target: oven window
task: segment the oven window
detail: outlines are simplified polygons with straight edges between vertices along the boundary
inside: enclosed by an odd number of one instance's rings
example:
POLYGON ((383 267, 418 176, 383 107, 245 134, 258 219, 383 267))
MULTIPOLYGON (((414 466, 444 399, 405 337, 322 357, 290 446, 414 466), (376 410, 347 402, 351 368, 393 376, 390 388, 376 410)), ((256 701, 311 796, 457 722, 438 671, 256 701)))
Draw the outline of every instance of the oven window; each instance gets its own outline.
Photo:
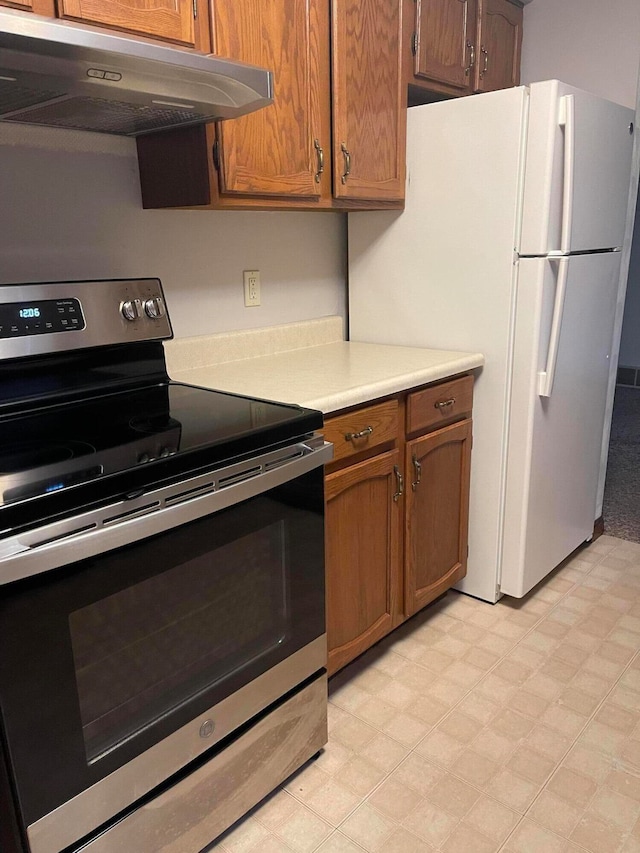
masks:
POLYGON ((279 520, 69 614, 69 626, 84 741, 88 762, 95 761, 133 735, 230 674, 236 673, 287 640, 290 629, 290 597, 287 582, 285 521, 279 520))

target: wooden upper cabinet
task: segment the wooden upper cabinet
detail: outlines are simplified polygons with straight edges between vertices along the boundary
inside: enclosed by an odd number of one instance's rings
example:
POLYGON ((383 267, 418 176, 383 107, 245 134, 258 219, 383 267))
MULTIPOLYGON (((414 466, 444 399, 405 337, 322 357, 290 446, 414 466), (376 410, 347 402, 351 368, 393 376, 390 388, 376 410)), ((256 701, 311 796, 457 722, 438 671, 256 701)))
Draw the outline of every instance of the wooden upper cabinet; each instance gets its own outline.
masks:
MULTIPOLYGON (((200 46, 196 38, 197 30, 195 23, 193 0, 58 0, 58 16, 89 24, 108 27, 118 30, 169 41, 192 47, 200 46)), ((206 0, 198 0, 204 6, 206 0)))
POLYGON ((478 32, 478 41, 479 49, 476 65, 476 91, 485 92, 519 85, 523 13, 522 7, 506 0, 480 0, 480 12, 478 32))
POLYGON ((339 199, 361 199, 400 200, 404 198, 406 103, 403 76, 401 72, 401 4, 396 0, 332 0, 333 156, 334 196, 339 199))
POLYGON ((274 103, 266 108, 244 117, 219 124, 217 158, 219 190, 222 196, 241 194, 294 197, 317 199, 331 196, 329 152, 330 138, 328 62, 328 5, 319 0, 217 0, 213 7, 214 48, 217 54, 270 69, 274 75, 274 103))
POLYGON ((274 74, 274 103, 256 113, 202 129, 185 128, 174 132, 139 137, 137 141, 143 203, 145 207, 193 207, 223 209, 313 209, 402 208, 404 198, 405 178, 406 102, 401 64, 401 8, 399 0, 216 0, 211 4, 214 53, 271 69, 274 74))
POLYGON ((523 12, 522 5, 516 0, 412 0, 402 0, 404 21, 403 45, 405 73, 411 105, 433 101, 433 93, 444 95, 464 95, 509 87, 519 84, 523 12))
POLYGON ((0 0, 0 6, 4 6, 20 10, 33 12, 33 13, 52 17, 56 15, 55 6, 55 0, 0 0))
POLYGON ((476 31, 477 9, 476 0, 413 0, 415 9, 411 50, 414 60, 413 77, 453 86, 464 92, 471 92, 474 80, 473 70, 476 57, 476 31))

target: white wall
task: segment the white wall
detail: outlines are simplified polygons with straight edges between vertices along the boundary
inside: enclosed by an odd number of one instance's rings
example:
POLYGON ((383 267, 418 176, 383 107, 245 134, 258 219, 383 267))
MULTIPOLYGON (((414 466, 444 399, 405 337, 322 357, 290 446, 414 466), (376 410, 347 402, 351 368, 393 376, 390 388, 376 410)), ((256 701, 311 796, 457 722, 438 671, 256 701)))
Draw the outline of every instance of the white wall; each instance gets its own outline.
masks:
POLYGON ((134 141, 124 138, 65 131, 2 125, 0 129, 0 283, 55 280, 158 276, 163 282, 176 337, 276 324, 346 312, 345 215, 338 213, 296 213, 193 211, 143 211, 141 206, 134 141), (262 281, 262 306, 246 310, 243 304, 242 269, 260 269, 262 281))
POLYGON ((636 85, 640 55, 640 0, 533 0, 524 10, 521 78, 523 83, 555 78, 636 109, 636 85))
MULTIPOLYGON (((635 0, 534 0, 524 10, 522 61, 522 81, 526 83, 554 77, 635 109, 640 51, 640 1, 635 0)), ((619 365, 640 366, 640 217, 636 216, 628 278, 619 359, 619 365)), ((640 125, 638 114, 636 124, 640 125)))

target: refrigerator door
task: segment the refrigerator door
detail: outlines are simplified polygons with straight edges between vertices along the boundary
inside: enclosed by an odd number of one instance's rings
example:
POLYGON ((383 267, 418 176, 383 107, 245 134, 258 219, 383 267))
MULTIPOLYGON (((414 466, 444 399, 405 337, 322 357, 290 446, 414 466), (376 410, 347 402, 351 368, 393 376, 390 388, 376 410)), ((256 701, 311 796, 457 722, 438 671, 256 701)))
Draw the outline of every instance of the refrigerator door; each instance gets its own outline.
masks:
POLYGON ((523 205, 522 230, 519 251, 521 255, 537 256, 621 247, 624 235, 633 142, 634 111, 553 80, 531 84, 523 205))
POLYGON ((558 258, 532 258, 520 260, 517 287, 514 358, 507 455, 503 555, 500 584, 502 592, 519 598, 525 594, 593 533, 602 439, 621 253, 609 252, 558 258))
POLYGON ((509 382, 515 238, 518 230, 519 195, 527 90, 521 87, 416 107, 408 110, 407 188, 405 212, 357 212, 348 214, 349 258, 349 311, 351 340, 441 349, 483 352, 486 363, 476 380, 474 395, 468 571, 459 588, 483 599, 495 602, 499 553, 507 392, 509 382))

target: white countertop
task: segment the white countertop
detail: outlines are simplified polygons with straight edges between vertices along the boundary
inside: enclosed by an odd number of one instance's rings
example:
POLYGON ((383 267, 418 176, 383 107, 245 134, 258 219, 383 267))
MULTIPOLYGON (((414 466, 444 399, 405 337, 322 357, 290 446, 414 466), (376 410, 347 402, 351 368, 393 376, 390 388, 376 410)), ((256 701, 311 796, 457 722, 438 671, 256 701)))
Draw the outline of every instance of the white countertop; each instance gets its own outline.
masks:
MULTIPOLYGON (((165 343, 169 373, 173 380, 235 393, 315 408, 327 414, 414 387, 439 380, 482 366, 484 362, 483 354, 333 340, 308 346, 301 346, 299 335, 294 349, 251 356, 250 337, 242 337, 242 351, 250 356, 220 363, 216 336, 212 336, 165 343), (214 361, 208 363, 207 353, 214 361), (180 352, 189 354, 188 359, 180 352)), ((280 332, 284 327, 276 327, 280 332)))

